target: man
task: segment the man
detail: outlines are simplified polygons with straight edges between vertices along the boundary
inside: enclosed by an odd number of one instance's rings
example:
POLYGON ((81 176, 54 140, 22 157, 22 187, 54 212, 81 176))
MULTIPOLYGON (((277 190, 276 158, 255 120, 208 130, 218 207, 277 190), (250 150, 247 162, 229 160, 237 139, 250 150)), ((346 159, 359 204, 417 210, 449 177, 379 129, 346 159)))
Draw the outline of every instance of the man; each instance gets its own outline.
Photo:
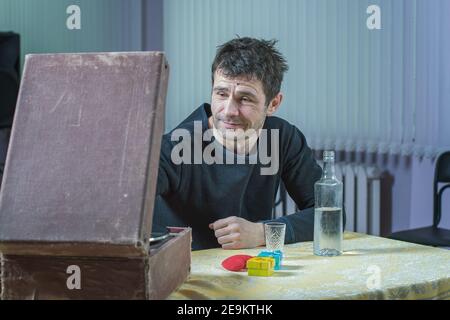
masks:
POLYGON ((275 220, 286 223, 285 243, 313 240, 313 228, 314 184, 321 176, 322 170, 316 162, 303 134, 294 126, 282 119, 272 116, 280 106, 283 99, 280 89, 284 74, 288 68, 286 61, 275 47, 276 41, 268 41, 249 38, 236 38, 219 47, 212 66, 212 90, 211 105, 205 103, 198 108, 172 132, 163 136, 158 181, 158 188, 154 214, 154 232, 164 226, 191 226, 193 231, 193 249, 203 249, 220 246, 225 249, 253 248, 265 244, 263 223, 271 220, 272 209, 281 179, 301 211, 275 220), (269 171, 258 157, 265 147, 269 148, 272 162, 269 171), (212 161, 205 159, 205 155, 231 157, 235 162, 212 161), (270 138, 263 139, 268 131, 270 138), (210 131, 208 140, 203 138, 210 131), (198 161, 199 154, 202 159, 198 161))

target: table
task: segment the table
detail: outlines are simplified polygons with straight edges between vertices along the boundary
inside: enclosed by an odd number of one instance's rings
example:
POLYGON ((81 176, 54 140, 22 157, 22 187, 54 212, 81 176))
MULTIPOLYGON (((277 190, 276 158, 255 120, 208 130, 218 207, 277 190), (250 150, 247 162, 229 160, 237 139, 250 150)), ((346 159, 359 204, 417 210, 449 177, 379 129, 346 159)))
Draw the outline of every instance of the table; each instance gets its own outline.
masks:
POLYGON ((337 257, 317 257, 312 254, 312 242, 307 242, 285 245, 285 258, 283 262, 283 270, 278 271, 271 277, 250 277, 244 272, 231 272, 224 269, 221 265, 222 260, 234 254, 242 254, 257 255, 263 248, 240 250, 211 249, 192 252, 191 275, 183 285, 170 295, 169 299, 293 299, 450 299, 450 250, 441 249, 345 231, 343 244, 344 254, 337 257))

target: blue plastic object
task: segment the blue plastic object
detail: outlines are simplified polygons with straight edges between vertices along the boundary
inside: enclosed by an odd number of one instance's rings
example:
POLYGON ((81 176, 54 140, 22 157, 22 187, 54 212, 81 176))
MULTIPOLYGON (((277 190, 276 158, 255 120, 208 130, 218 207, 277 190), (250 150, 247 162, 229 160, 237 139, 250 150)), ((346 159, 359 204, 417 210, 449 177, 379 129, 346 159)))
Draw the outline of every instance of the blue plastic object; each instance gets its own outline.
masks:
POLYGON ((282 251, 278 250, 274 251, 261 251, 258 255, 258 257, 271 257, 275 259, 275 265, 274 270, 280 270, 281 268, 282 263, 283 255, 282 251))

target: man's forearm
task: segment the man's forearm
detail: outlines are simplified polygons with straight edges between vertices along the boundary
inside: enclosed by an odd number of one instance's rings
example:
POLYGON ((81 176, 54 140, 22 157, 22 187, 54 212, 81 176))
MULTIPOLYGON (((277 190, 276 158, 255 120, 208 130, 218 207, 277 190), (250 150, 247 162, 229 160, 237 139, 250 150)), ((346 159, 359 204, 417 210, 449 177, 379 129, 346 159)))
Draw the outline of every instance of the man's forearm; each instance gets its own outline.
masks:
POLYGON ((286 244, 304 241, 312 241, 314 232, 314 209, 315 208, 311 207, 286 216, 283 216, 274 220, 275 221, 282 222, 286 224, 286 228, 285 241, 286 244))
MULTIPOLYGON (((275 219, 270 221, 274 221, 286 223, 286 229, 285 242, 286 244, 298 242, 309 241, 313 241, 314 237, 314 207, 310 207, 292 214, 275 219)), ((343 208, 343 227, 345 230, 346 221, 346 217, 345 208, 343 208)))

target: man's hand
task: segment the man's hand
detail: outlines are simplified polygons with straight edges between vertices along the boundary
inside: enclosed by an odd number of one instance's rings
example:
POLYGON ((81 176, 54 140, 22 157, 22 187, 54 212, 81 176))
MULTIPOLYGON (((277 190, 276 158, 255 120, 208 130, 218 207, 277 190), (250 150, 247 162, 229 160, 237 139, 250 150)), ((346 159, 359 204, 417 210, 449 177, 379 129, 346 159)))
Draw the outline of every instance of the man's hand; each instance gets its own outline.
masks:
POLYGON ((233 216, 227 218, 218 220, 208 226, 214 231, 219 244, 221 244, 223 249, 233 249, 252 248, 263 245, 265 244, 264 231, 264 227, 263 223, 254 223, 242 218, 233 216))

